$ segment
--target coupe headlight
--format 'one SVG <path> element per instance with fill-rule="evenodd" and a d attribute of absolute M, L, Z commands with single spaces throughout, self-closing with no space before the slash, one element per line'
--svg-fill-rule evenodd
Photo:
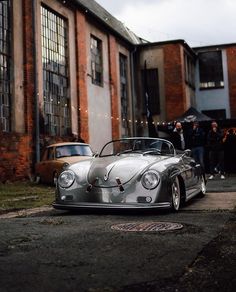
<path fill-rule="evenodd" d="M 160 178 L 157 172 L 152 170 L 148 170 L 150 171 L 145 172 L 143 175 L 141 180 L 143 187 L 149 190 L 156 188 L 159 183 L 160 179 Z"/>
<path fill-rule="evenodd" d="M 59 187 L 65 188 L 69 188 L 73 183 L 75 179 L 75 175 L 73 171 L 69 170 L 65 170 L 67 171 L 62 172 L 59 177 L 58 180 L 58 184 L 61 186 Z"/>

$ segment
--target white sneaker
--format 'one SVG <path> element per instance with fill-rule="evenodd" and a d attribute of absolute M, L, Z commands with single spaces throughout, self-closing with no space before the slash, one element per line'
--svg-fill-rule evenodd
<path fill-rule="evenodd" d="M 222 179 L 225 179 L 225 176 L 223 175 L 222 174 L 220 178 Z"/>
<path fill-rule="evenodd" d="M 207 179 L 211 180 L 215 177 L 212 175 Z"/>

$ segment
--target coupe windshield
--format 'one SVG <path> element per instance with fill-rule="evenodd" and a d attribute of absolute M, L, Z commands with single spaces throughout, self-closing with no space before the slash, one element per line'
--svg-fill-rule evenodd
<path fill-rule="evenodd" d="M 130 153 L 152 154 L 163 155 L 169 155 L 174 154 L 174 149 L 172 144 L 168 141 L 162 139 L 142 138 L 126 138 L 128 139 L 124 139 L 112 141 L 106 144 L 103 148 L 100 154 L 100 156 L 104 156 L 119 155 Z"/>
<path fill-rule="evenodd" d="M 56 158 L 64 157 L 77 156 L 92 156 L 92 152 L 89 146 L 87 145 L 67 145 L 63 146 L 58 146 L 56 149 Z"/>

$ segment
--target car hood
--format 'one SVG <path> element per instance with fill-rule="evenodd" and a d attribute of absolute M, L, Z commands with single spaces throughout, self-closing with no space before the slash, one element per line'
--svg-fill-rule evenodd
<path fill-rule="evenodd" d="M 130 181 L 133 177 L 147 168 L 154 163 L 155 163 L 162 159 L 162 157 L 152 156 L 145 156 L 141 155 L 137 157 L 131 156 L 122 157 L 118 156 L 114 157 L 96 158 L 92 163 L 89 170 L 88 175 L 88 181 L 91 185 L 99 187 L 114 187 L 118 185 L 117 178 L 122 185 Z"/>

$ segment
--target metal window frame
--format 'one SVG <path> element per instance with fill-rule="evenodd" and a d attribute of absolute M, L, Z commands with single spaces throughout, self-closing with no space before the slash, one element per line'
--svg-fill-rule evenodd
<path fill-rule="evenodd" d="M 12 97 L 11 84 L 11 75 L 12 53 L 11 41 L 12 37 L 12 21 L 11 23 L 12 15 L 12 0 L 8 0 L 6 1 L 0 1 L 0 16 L 1 20 L 0 23 L 0 32 L 1 30 L 0 37 L 0 85 L 1 83 L 0 90 L 0 129 L 4 132 L 11 132 L 11 102 Z"/>
<path fill-rule="evenodd" d="M 91 64 L 91 75 L 92 83 L 99 86 L 103 86 L 103 67 L 102 48 L 102 41 L 93 35 L 91 35 L 90 38 L 90 44 Z"/>
<path fill-rule="evenodd" d="M 43 99 L 44 133 L 55 136 L 68 136 L 71 132 L 71 117 L 69 89 L 69 77 L 68 30 L 69 29 L 68 20 L 45 5 L 41 5 L 41 29 L 42 51 L 43 75 L 43 93 L 44 101 Z"/>

